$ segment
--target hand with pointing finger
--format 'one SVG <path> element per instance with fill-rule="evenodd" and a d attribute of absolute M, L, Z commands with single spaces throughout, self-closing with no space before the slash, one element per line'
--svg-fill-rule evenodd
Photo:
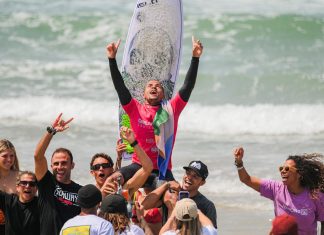
<path fill-rule="evenodd" d="M 107 56 L 110 60 L 111 59 L 115 58 L 118 50 L 118 48 L 120 44 L 121 40 L 119 39 L 116 43 L 114 42 L 109 43 L 106 48 Z"/>
<path fill-rule="evenodd" d="M 197 57 L 199 58 L 202 54 L 203 50 L 203 46 L 200 40 L 195 40 L 194 36 L 192 36 L 192 44 L 193 48 L 192 51 L 192 55 L 193 57 Z"/>

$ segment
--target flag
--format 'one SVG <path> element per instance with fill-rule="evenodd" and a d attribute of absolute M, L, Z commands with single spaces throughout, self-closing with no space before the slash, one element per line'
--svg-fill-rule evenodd
<path fill-rule="evenodd" d="M 158 159 L 159 177 L 160 181 L 165 179 L 166 173 L 171 156 L 174 136 L 174 116 L 172 107 L 169 101 L 163 100 L 160 108 L 157 112 L 154 118 L 153 123 L 155 138 L 156 145 L 158 149 Z"/>

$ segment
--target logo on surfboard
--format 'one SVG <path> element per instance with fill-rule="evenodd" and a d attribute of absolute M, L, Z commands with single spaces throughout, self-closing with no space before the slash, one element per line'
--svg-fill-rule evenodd
<path fill-rule="evenodd" d="M 149 4 L 147 1 L 141 2 L 137 4 L 137 8 L 141 8 L 146 6 L 149 5 L 157 4 L 158 2 L 158 0 L 151 0 L 150 2 L 149 0 Z"/>

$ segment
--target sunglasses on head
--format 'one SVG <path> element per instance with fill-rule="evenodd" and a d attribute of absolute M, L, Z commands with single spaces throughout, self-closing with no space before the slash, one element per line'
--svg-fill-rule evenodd
<path fill-rule="evenodd" d="M 113 166 L 111 163 L 102 163 L 100 164 L 96 164 L 91 166 L 91 170 L 95 170 L 96 171 L 100 169 L 101 166 L 103 169 L 109 168 Z"/>
<path fill-rule="evenodd" d="M 286 172 L 291 171 L 296 171 L 297 169 L 297 168 L 290 166 L 279 166 L 279 170 L 281 173 L 284 169 Z"/>
<path fill-rule="evenodd" d="M 20 186 L 27 187 L 29 185 L 31 187 L 35 187 L 36 186 L 36 182 L 34 181 L 20 181 L 19 184 Z"/>

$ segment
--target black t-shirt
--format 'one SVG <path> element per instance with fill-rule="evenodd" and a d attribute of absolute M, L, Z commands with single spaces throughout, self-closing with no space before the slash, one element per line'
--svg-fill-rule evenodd
<path fill-rule="evenodd" d="M 40 235 L 40 224 L 39 209 L 38 200 L 36 196 L 31 202 L 25 203 L 20 202 L 18 196 L 14 194 L 8 194 L 4 192 L 0 191 L 0 208 L 4 211 L 5 217 L 5 235 L 22 235 L 20 234 L 28 235 Z"/>
<path fill-rule="evenodd" d="M 76 204 L 78 191 L 82 186 L 72 181 L 70 184 L 64 184 L 57 182 L 53 174 L 47 171 L 43 178 L 38 182 L 39 200 L 42 206 L 41 216 L 40 221 L 41 230 L 41 234 L 59 234 L 61 228 L 66 221 L 80 213 L 80 207 Z"/>
<path fill-rule="evenodd" d="M 208 199 L 202 194 L 199 191 L 198 194 L 195 196 L 191 198 L 194 202 L 195 201 L 199 210 L 210 219 L 216 229 L 217 227 L 217 218 L 216 209 L 214 203 Z"/>

